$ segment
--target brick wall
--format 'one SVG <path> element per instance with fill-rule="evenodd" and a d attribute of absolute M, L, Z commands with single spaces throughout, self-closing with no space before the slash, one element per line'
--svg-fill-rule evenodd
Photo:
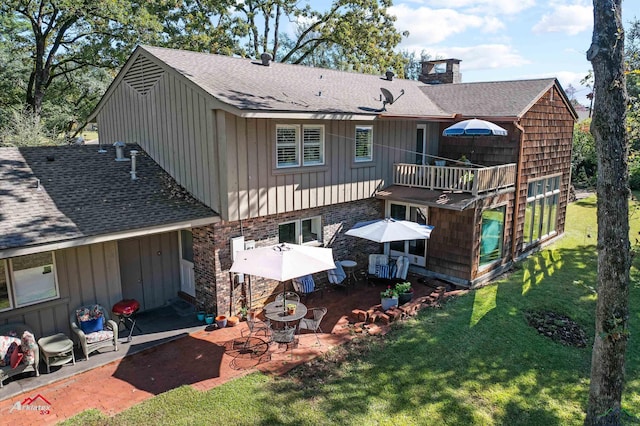
<path fill-rule="evenodd" d="M 237 314 L 251 285 L 252 306 L 261 306 L 275 293 L 282 290 L 282 284 L 275 281 L 253 276 L 245 276 L 245 283 L 232 282 L 232 275 L 228 272 L 232 264 L 230 246 L 230 239 L 244 234 L 245 240 L 255 240 L 257 248 L 278 243 L 278 224 L 321 215 L 323 246 L 333 248 L 334 259 L 356 259 L 360 268 L 366 268 L 369 253 L 379 252 L 382 247 L 378 244 L 343 234 L 358 221 L 378 219 L 384 217 L 384 201 L 374 199 L 363 200 L 288 213 L 230 222 L 223 221 L 212 225 L 193 229 L 194 261 L 194 270 L 196 286 L 196 297 L 200 308 L 218 314 Z M 325 273 L 314 274 L 317 285 L 324 285 L 327 281 Z"/>

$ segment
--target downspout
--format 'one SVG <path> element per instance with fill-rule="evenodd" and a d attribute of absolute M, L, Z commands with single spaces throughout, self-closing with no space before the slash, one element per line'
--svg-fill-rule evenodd
<path fill-rule="evenodd" d="M 521 133 L 520 137 L 518 155 L 517 161 L 515 198 L 512 225 L 512 257 L 511 261 L 515 263 L 517 248 L 516 244 L 517 240 L 517 235 L 519 211 L 520 193 L 520 185 L 522 177 L 522 163 L 524 144 L 525 129 L 515 120 L 513 124 Z"/>

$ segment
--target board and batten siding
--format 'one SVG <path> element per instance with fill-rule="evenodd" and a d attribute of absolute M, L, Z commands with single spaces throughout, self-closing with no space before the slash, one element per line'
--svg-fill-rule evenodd
<path fill-rule="evenodd" d="M 226 179 L 228 203 L 227 218 L 231 221 L 296 211 L 370 198 L 376 190 L 391 183 L 394 163 L 413 162 L 415 158 L 416 121 L 387 120 L 370 123 L 340 120 L 281 120 L 257 118 L 242 118 L 229 113 L 217 112 L 224 115 L 226 161 L 228 174 Z M 320 166 L 297 167 L 277 169 L 275 161 L 276 124 L 319 124 L 324 126 L 325 144 L 324 150 L 325 164 Z M 357 125 L 373 125 L 374 150 L 372 162 L 354 163 L 354 149 L 355 129 Z"/>
<path fill-rule="evenodd" d="M 176 74 L 165 71 L 154 75 L 156 79 L 154 84 L 145 86 L 144 90 L 127 82 L 128 73 L 113 90 L 97 116 L 100 142 L 104 144 L 112 144 L 117 141 L 140 144 L 144 151 L 197 199 L 217 212 L 221 211 L 220 168 L 225 166 L 219 160 L 217 137 L 217 123 L 210 96 L 204 93 L 193 84 Z M 146 66 L 152 70 L 160 67 L 149 62 Z"/>
<path fill-rule="evenodd" d="M 60 296 L 58 299 L 0 313 L 0 322 L 23 322 L 33 328 L 36 338 L 61 332 L 71 337 L 70 322 L 70 314 L 81 305 L 96 303 L 102 304 L 109 311 L 111 306 L 122 298 L 118 259 L 117 242 L 107 242 L 59 250 L 55 251 L 56 273 Z"/>

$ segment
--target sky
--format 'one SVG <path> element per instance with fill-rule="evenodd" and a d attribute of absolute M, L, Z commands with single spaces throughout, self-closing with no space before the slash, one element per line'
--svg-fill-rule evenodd
<path fill-rule="evenodd" d="M 409 30 L 409 38 L 404 38 L 398 49 L 419 52 L 423 50 L 434 58 L 456 58 L 461 60 L 460 67 L 463 82 L 515 80 L 536 78 L 557 77 L 565 91 L 571 84 L 576 90 L 575 96 L 583 105 L 589 105 L 586 96 L 590 90 L 579 83 L 592 67 L 586 59 L 586 53 L 591 43 L 593 24 L 592 0 L 394 0 L 394 6 L 389 9 L 389 14 L 397 16 L 396 29 L 400 31 Z M 622 17 L 625 27 L 636 17 L 640 20 L 640 0 L 622 0 Z"/>
<path fill-rule="evenodd" d="M 397 17 L 396 28 L 401 31 L 408 30 L 411 34 L 401 42 L 400 49 L 419 52 L 423 49 L 433 57 L 461 59 L 460 67 L 463 82 L 490 81 L 553 77 L 558 78 L 565 91 L 570 83 L 576 90 L 575 98 L 585 105 L 589 105 L 585 97 L 590 90 L 579 83 L 592 67 L 586 59 L 586 53 L 591 43 L 593 27 L 593 0 L 395 0 L 389 12 Z M 622 17 L 625 27 L 636 17 L 640 20 L 640 0 L 622 0 Z"/>

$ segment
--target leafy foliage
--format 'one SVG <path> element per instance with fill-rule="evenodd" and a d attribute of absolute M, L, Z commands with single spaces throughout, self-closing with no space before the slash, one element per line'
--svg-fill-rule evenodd
<path fill-rule="evenodd" d="M 572 160 L 572 182 L 575 187 L 594 187 L 596 182 L 597 164 L 594 139 L 589 129 L 591 120 L 587 119 L 575 124 L 574 129 Z"/>

